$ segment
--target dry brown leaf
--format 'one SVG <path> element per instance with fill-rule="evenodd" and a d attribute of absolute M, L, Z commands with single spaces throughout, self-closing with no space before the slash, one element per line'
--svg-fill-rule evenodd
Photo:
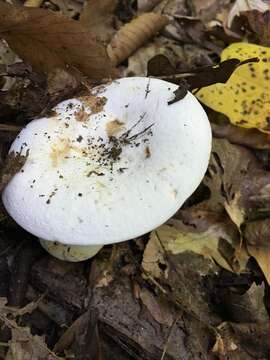
<path fill-rule="evenodd" d="M 167 16 L 160 15 L 155 13 L 146 13 L 141 15 L 137 18 L 133 20 L 129 23 L 123 26 L 116 34 L 107 48 L 109 56 L 115 65 L 119 64 L 130 56 L 134 52 L 160 31 L 168 22 Z"/>
<path fill-rule="evenodd" d="M 104 47 L 95 40 L 93 34 L 84 27 L 80 22 L 67 18 L 60 14 L 42 9 L 16 7 L 2 2 L 0 5 L 0 36 L 4 38 L 15 52 L 23 59 L 31 63 L 36 70 L 44 72 L 49 72 L 57 68 L 76 68 L 84 74 L 95 79 L 99 79 L 111 76 L 113 72 L 111 64 Z"/>
<path fill-rule="evenodd" d="M 107 42 L 110 40 L 114 31 L 112 26 L 113 14 L 115 10 L 117 4 L 117 0 L 88 0 L 84 2 L 84 6 L 80 18 L 80 22 L 88 29 L 93 33 L 101 40 Z"/>
<path fill-rule="evenodd" d="M 158 279 L 162 277 L 167 278 L 168 276 L 168 271 L 163 249 L 162 248 L 157 238 L 152 236 L 152 237 L 148 242 L 146 247 L 144 251 L 143 257 L 142 266 L 144 270 L 147 274 L 151 274 L 154 278 Z"/>

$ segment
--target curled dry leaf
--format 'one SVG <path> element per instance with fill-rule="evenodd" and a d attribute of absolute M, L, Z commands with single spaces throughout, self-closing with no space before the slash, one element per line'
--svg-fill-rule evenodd
<path fill-rule="evenodd" d="M 107 48 L 109 56 L 112 61 L 115 65 L 119 64 L 130 56 L 134 52 L 160 31 L 168 22 L 167 17 L 159 14 L 153 13 L 146 13 L 141 15 L 137 18 L 133 20 L 129 23 L 123 26 L 116 34 Z"/>
<path fill-rule="evenodd" d="M 260 62 L 248 63 L 244 64 L 237 68 L 225 84 L 215 84 L 201 89 L 196 95 L 200 101 L 211 108 L 228 116 L 231 122 L 238 126 L 249 128 L 256 128 L 262 131 L 270 132 L 270 118 L 269 113 L 270 91 L 270 72 L 269 68 L 270 58 L 270 50 L 269 48 L 247 43 L 235 43 L 226 48 L 222 53 L 221 57 L 222 61 L 234 58 L 244 61 L 248 58 L 259 58 Z"/>
<path fill-rule="evenodd" d="M 23 59 L 31 63 L 34 69 L 48 73 L 56 68 L 64 68 L 73 67 L 90 77 L 96 79 L 101 79 L 105 77 L 109 77 L 113 74 L 113 70 L 105 49 L 102 44 L 98 43 L 91 32 L 87 29 L 79 22 L 68 18 L 60 14 L 42 9 L 26 8 L 12 6 L 7 3 L 1 2 L 0 7 L 0 36 L 4 38 L 15 52 Z"/>

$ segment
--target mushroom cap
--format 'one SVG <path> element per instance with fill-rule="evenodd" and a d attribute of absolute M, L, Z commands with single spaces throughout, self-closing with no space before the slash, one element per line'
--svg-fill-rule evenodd
<path fill-rule="evenodd" d="M 146 233 L 159 226 L 171 217 L 194 191 L 200 183 L 207 168 L 211 147 L 211 131 L 207 117 L 202 107 L 194 96 L 189 92 L 182 100 L 168 106 L 168 101 L 175 97 L 173 93 L 179 86 L 161 80 L 141 77 L 120 79 L 93 89 L 90 95 L 65 101 L 55 107 L 50 116 L 32 121 L 23 129 L 12 144 L 10 151 L 28 157 L 21 171 L 14 176 L 3 191 L 2 197 L 5 208 L 14 220 L 26 230 L 42 239 L 60 242 L 64 244 L 85 245 L 109 244 L 131 239 Z"/>

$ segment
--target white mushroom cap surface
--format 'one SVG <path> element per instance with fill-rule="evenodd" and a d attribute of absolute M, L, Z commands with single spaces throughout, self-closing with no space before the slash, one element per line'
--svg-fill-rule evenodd
<path fill-rule="evenodd" d="M 46 117 L 32 121 L 24 128 L 13 143 L 10 150 L 22 155 L 27 155 L 27 159 L 21 171 L 14 176 L 4 190 L 2 197 L 5 208 L 18 224 L 31 233 L 43 239 L 73 245 L 93 245 L 114 243 L 137 237 L 150 231 L 168 220 L 194 191 L 200 183 L 207 168 L 211 147 L 211 131 L 207 117 L 202 107 L 190 92 L 181 100 L 169 106 L 168 101 L 172 100 L 177 86 L 161 80 L 135 77 L 121 79 L 94 89 L 91 95 L 65 101 L 55 107 L 50 117 Z"/>

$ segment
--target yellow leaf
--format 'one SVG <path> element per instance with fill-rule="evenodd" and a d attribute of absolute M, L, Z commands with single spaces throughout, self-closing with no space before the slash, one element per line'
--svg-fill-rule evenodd
<path fill-rule="evenodd" d="M 239 66 L 234 72 L 226 84 L 219 83 L 201 89 L 196 95 L 200 101 L 209 107 L 228 116 L 232 124 L 247 128 L 257 128 L 264 132 L 270 132 L 270 48 L 246 43 L 234 43 L 228 47 L 222 52 L 221 57 L 222 61 L 233 58 L 237 58 L 241 61 L 245 60 L 249 58 L 257 57 L 261 60 L 256 63 L 249 63 Z"/>
<path fill-rule="evenodd" d="M 182 231 L 173 227 L 167 225 L 163 225 L 151 233 L 150 241 L 154 241 L 158 243 L 157 238 L 157 234 L 165 250 L 175 255 L 187 251 L 194 252 L 203 256 L 210 259 L 214 259 L 218 264 L 229 271 L 233 271 L 231 267 L 223 256 L 219 250 L 219 240 L 221 236 L 226 236 L 223 231 L 213 226 L 204 232 L 195 233 Z"/>

